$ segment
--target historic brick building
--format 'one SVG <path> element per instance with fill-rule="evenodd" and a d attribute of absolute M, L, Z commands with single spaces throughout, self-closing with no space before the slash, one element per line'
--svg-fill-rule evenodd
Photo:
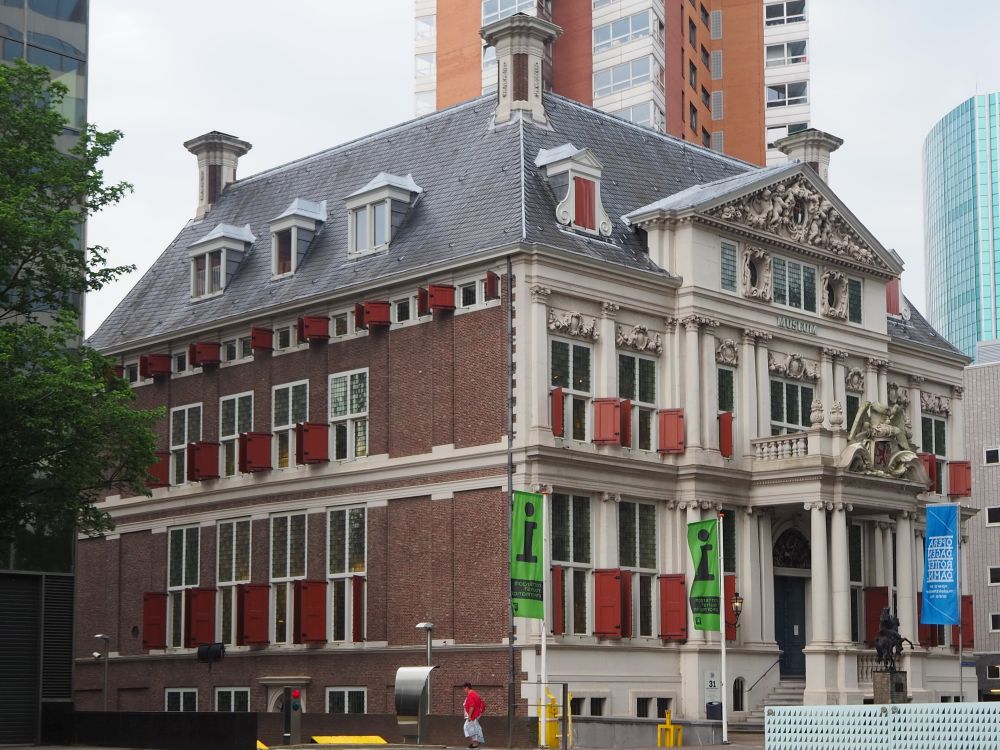
<path fill-rule="evenodd" d="M 237 181 L 236 161 L 250 144 L 217 132 L 186 143 L 199 160 L 199 211 L 91 340 L 118 362 L 142 406 L 166 406 L 152 497 L 107 497 L 116 533 L 79 542 L 77 705 L 96 709 L 101 699 L 101 667 L 88 658 L 93 631 L 111 634 L 110 705 L 119 710 L 273 710 L 282 684 L 301 685 L 307 711 L 390 713 L 395 668 L 424 661 L 422 621 L 434 622 L 435 713 L 458 713 L 462 681 L 475 682 L 496 714 L 504 712 L 508 670 L 507 529 L 509 488 L 549 487 L 548 678 L 570 682 L 579 715 L 651 717 L 667 704 L 681 717 L 704 717 L 703 672 L 718 667 L 718 637 L 691 629 L 685 595 L 692 572 L 684 534 L 687 523 L 723 511 L 727 516 L 727 586 L 745 598 L 730 661 L 733 709 L 746 716 L 784 691 L 805 702 L 860 702 L 871 695 L 871 631 L 882 605 L 893 602 L 904 634 L 922 645 L 905 656 L 915 700 L 934 700 L 957 691 L 949 634 L 917 630 L 923 505 L 970 492 L 962 438 L 961 377 L 966 358 L 939 337 L 898 292 L 901 262 L 863 227 L 823 182 L 835 139 L 812 130 L 782 142 L 796 162 L 763 170 L 543 92 L 536 82 L 550 26 L 516 15 L 486 29 L 497 50 L 501 80 L 498 96 L 479 99 Z M 537 622 L 516 620 L 517 690 L 530 699 L 539 669 Z M 194 660 L 195 645 L 226 642 L 227 656 L 210 670 Z"/>

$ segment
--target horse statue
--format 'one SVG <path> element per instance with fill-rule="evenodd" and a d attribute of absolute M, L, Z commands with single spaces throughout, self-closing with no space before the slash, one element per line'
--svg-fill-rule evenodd
<path fill-rule="evenodd" d="M 875 641 L 876 657 L 877 663 L 883 666 L 886 671 L 896 672 L 896 658 L 902 654 L 904 642 L 909 644 L 912 650 L 913 642 L 899 634 L 899 619 L 892 614 L 888 607 L 882 609 L 880 619 L 879 632 Z"/>

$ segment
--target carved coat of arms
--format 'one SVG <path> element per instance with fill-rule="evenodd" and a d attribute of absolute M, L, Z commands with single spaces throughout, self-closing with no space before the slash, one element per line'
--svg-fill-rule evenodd
<path fill-rule="evenodd" d="M 910 429 L 904 408 L 898 403 L 889 406 L 872 402 L 865 402 L 859 410 L 849 433 L 847 452 L 850 458 L 850 469 L 859 473 L 903 479 L 911 465 L 918 460 L 911 441 Z"/>

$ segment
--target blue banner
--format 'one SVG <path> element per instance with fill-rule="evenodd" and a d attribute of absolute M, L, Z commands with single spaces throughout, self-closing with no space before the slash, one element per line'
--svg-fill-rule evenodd
<path fill-rule="evenodd" d="M 958 573 L 959 565 L 959 504 L 954 504 L 929 505 L 926 509 L 926 526 L 925 559 L 921 615 L 921 624 L 940 625 L 956 625 L 960 623 L 960 599 Z"/>

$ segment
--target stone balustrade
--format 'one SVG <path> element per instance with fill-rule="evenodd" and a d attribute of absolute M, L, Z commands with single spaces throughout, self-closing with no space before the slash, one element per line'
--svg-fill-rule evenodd
<path fill-rule="evenodd" d="M 770 461 L 807 456 L 809 452 L 809 441 L 807 432 L 800 432 L 754 439 L 750 440 L 754 453 L 755 461 Z"/>

